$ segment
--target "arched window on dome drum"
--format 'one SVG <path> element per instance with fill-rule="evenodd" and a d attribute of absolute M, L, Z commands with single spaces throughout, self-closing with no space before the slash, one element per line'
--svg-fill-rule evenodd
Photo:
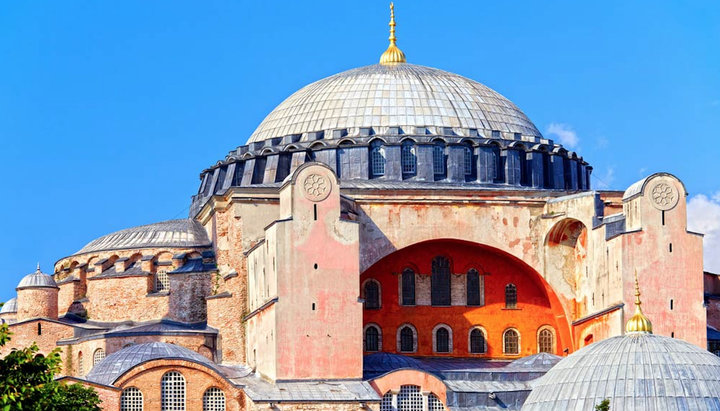
<path fill-rule="evenodd" d="M 226 411 L 226 401 L 224 392 L 220 389 L 216 387 L 211 387 L 204 392 L 203 399 L 203 411 Z"/>
<path fill-rule="evenodd" d="M 523 186 L 530 186 L 531 184 L 530 171 L 531 173 L 531 162 L 527 158 L 527 153 L 524 148 L 521 148 L 519 152 L 520 164 L 520 184 Z"/>
<path fill-rule="evenodd" d="M 450 344 L 449 342 L 450 338 L 449 331 L 445 328 L 438 328 L 435 333 L 435 341 L 436 345 L 434 350 L 439 353 L 446 353 L 450 352 Z"/>
<path fill-rule="evenodd" d="M 431 304 L 434 306 L 448 306 L 451 304 L 450 283 L 450 267 L 449 260 L 441 255 L 433 259 L 432 264 L 431 287 Z"/>
<path fill-rule="evenodd" d="M 417 169 L 417 158 L 414 143 L 407 140 L 402 143 L 401 148 L 401 163 L 403 178 L 408 178 L 416 175 Z"/>
<path fill-rule="evenodd" d="M 467 271 L 466 278 L 466 288 L 467 296 L 466 305 L 471 306 L 482 306 L 481 296 L 481 292 L 480 277 L 479 272 L 473 268 Z"/>
<path fill-rule="evenodd" d="M 414 352 L 414 332 L 412 328 L 408 326 L 404 326 L 400 332 L 400 352 Z"/>
<path fill-rule="evenodd" d="M 517 287 L 513 284 L 507 284 L 505 288 L 505 308 L 513 309 L 517 308 Z"/>
<path fill-rule="evenodd" d="M 550 154 L 546 151 L 542 151 L 543 173 L 543 186 L 546 188 L 553 188 L 554 183 L 553 178 L 553 171 L 552 164 L 550 160 Z"/>
<path fill-rule="evenodd" d="M 470 180 L 473 175 L 474 167 L 474 161 L 473 146 L 465 146 L 464 149 L 464 173 L 466 180 Z"/>
<path fill-rule="evenodd" d="M 372 280 L 368 280 L 364 286 L 364 297 L 365 301 L 364 306 L 365 309 L 376 309 L 380 308 L 380 292 L 379 285 L 376 281 Z"/>
<path fill-rule="evenodd" d="M 377 327 L 373 326 L 368 326 L 365 332 L 365 351 L 371 352 L 375 352 L 379 351 L 379 331 Z"/>
<path fill-rule="evenodd" d="M 386 162 L 384 149 L 381 141 L 374 141 L 371 145 L 370 153 L 371 167 L 371 176 L 374 177 L 383 176 L 385 173 L 385 166 Z"/>
<path fill-rule="evenodd" d="M 506 354 L 519 354 L 520 351 L 519 346 L 519 335 L 517 331 L 513 329 L 509 329 L 504 332 L 503 337 L 503 352 Z"/>
<path fill-rule="evenodd" d="M 495 177 L 494 182 L 499 183 L 505 183 L 505 177 L 504 166 L 500 148 L 497 144 L 492 144 L 491 146 L 492 160 L 491 158 L 492 165 L 495 170 Z"/>
<path fill-rule="evenodd" d="M 134 387 L 130 387 L 123 390 L 120 400 L 121 411 L 143 411 L 143 394 L 138 388 Z"/>
<path fill-rule="evenodd" d="M 486 351 L 486 341 L 485 337 L 483 333 L 480 329 L 476 328 L 471 330 L 470 335 L 470 353 L 476 354 L 485 353 Z"/>
<path fill-rule="evenodd" d="M 541 353 L 553 353 L 554 339 L 554 335 L 550 329 L 545 328 L 545 329 L 540 330 L 538 337 L 538 351 Z"/>
<path fill-rule="evenodd" d="M 186 387 L 185 378 L 179 372 L 171 371 L 165 374 L 164 374 L 161 380 L 161 411 L 185 411 L 185 395 Z"/>
<path fill-rule="evenodd" d="M 402 273 L 402 305 L 415 305 L 415 274 L 413 270 L 407 267 Z"/>
<path fill-rule="evenodd" d="M 97 364 L 105 358 L 105 353 L 104 349 L 100 348 L 99 348 L 94 351 L 93 358 L 93 366 L 97 365 Z"/>
<path fill-rule="evenodd" d="M 445 175 L 446 170 L 445 147 L 444 143 L 440 141 L 436 141 L 433 146 L 433 172 L 436 177 L 441 177 Z"/>

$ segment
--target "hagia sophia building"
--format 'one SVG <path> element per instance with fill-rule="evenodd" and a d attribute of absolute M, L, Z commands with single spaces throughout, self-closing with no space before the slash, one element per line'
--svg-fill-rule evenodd
<path fill-rule="evenodd" d="M 543 136 L 530 119 L 512 102 L 479 82 L 446 71 L 408 63 L 396 43 L 394 12 L 390 21 L 390 44 L 379 63 L 342 72 L 301 88 L 269 113 L 247 141 L 201 173 L 200 187 L 192 199 L 189 218 L 129 228 L 99 238 L 56 262 L 52 275 L 38 270 L 19 281 L 16 297 L 3 306 L 0 319 L 10 325 L 12 339 L 0 354 L 36 342 L 44 354 L 59 347 L 63 362 L 61 379 L 95 387 L 106 410 L 353 410 L 404 411 L 524 409 L 535 410 L 591 410 L 607 397 L 613 410 L 720 410 L 720 359 L 706 350 L 706 312 L 703 302 L 702 236 L 687 230 L 685 186 L 669 172 L 650 175 L 622 191 L 596 191 L 590 187 L 592 167 L 578 154 Z"/>

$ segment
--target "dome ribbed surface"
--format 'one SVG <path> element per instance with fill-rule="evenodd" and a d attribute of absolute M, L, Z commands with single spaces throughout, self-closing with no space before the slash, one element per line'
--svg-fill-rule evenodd
<path fill-rule="evenodd" d="M 660 411 L 720 409 L 720 358 L 703 349 L 684 341 L 646 333 L 634 333 L 603 340 L 583 348 L 565 358 L 538 380 L 522 409 L 527 410 L 591 410 L 605 398 L 610 399 L 610 410 Z"/>
<path fill-rule="evenodd" d="M 13 297 L 4 304 L 0 310 L 0 314 L 11 313 L 16 313 L 17 311 L 17 298 Z"/>
<path fill-rule="evenodd" d="M 17 287 L 18 288 L 48 287 L 58 288 L 58 287 L 53 277 L 41 272 L 39 268 L 33 273 L 29 274 L 22 278 Z"/>
<path fill-rule="evenodd" d="M 380 65 L 376 64 L 346 71 L 323 79 L 304 87 L 286 99 L 269 114 L 250 137 L 249 143 L 258 142 L 271 138 L 336 129 L 398 127 L 404 128 L 421 127 L 443 127 L 519 133 L 540 138 L 541 134 L 524 113 L 508 99 L 484 85 L 459 75 L 432 68 L 409 64 Z"/>

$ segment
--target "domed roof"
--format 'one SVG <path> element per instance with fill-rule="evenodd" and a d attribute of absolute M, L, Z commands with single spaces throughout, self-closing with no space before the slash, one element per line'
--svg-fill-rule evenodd
<path fill-rule="evenodd" d="M 23 277 L 18 284 L 17 289 L 27 288 L 48 287 L 54 288 L 58 288 L 57 284 L 52 276 L 41 272 L 39 264 L 36 271 Z"/>
<path fill-rule="evenodd" d="M 92 252 L 137 248 L 158 247 L 206 247 L 211 245 L 206 231 L 200 223 L 192 219 L 178 219 L 129 228 L 103 236 L 90 242 L 74 255 Z"/>
<path fill-rule="evenodd" d="M 0 310 L 0 314 L 15 313 L 17 312 L 17 298 L 13 297 L 4 304 Z"/>
<path fill-rule="evenodd" d="M 610 410 L 695 410 L 720 408 L 720 358 L 707 351 L 685 341 L 643 332 L 639 332 L 611 338 L 589 345 L 566 357 L 538 380 L 522 409 L 527 410 L 591 410 L 604 399 L 610 399 Z"/>
<path fill-rule="evenodd" d="M 249 143 L 259 142 L 270 138 L 340 129 L 397 127 L 414 134 L 414 127 L 438 127 L 460 129 L 476 129 L 489 135 L 492 130 L 511 133 L 520 133 L 525 136 L 542 137 L 541 133 L 523 112 L 508 99 L 484 85 L 459 75 L 433 68 L 405 63 L 388 65 L 378 64 L 349 70 L 323 79 L 304 87 L 289 97 L 273 110 L 257 128 L 250 138 Z"/>
<path fill-rule="evenodd" d="M 177 359 L 189 361 L 207 366 L 212 369 L 218 371 L 213 362 L 200 354 L 178 345 L 158 342 L 153 343 L 135 344 L 109 355 L 100 362 L 94 366 L 85 378 L 90 381 L 102 384 L 109 385 L 113 384 L 118 378 L 131 369 L 136 366 L 146 362 L 158 359 Z"/>

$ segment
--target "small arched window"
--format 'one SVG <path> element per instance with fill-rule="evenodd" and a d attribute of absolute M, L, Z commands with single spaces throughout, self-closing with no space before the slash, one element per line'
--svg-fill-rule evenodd
<path fill-rule="evenodd" d="M 435 330 L 435 351 L 438 353 L 447 353 L 451 352 L 451 335 L 449 330 L 445 327 L 440 327 Z"/>
<path fill-rule="evenodd" d="M 364 343 L 365 347 L 365 351 L 372 352 L 376 352 L 380 350 L 380 332 L 377 326 L 371 325 L 366 328 L 365 333 Z"/>
<path fill-rule="evenodd" d="M 411 326 L 406 325 L 401 328 L 399 338 L 399 351 L 404 352 L 415 352 L 415 331 Z"/>
<path fill-rule="evenodd" d="M 224 392 L 220 389 L 216 387 L 211 387 L 204 392 L 203 399 L 203 411 L 226 411 L 226 401 Z"/>
<path fill-rule="evenodd" d="M 158 269 L 155 276 L 155 292 L 165 291 L 169 290 L 169 277 L 165 268 L 161 269 Z"/>
<path fill-rule="evenodd" d="M 130 387 L 123 390 L 121 395 L 120 402 L 120 406 L 121 411 L 143 411 L 143 394 L 138 388 L 134 387 Z"/>
<path fill-rule="evenodd" d="M 539 331 L 538 336 L 538 352 L 543 353 L 554 353 L 554 336 L 552 331 L 548 328 L 544 328 Z"/>
<path fill-rule="evenodd" d="M 450 264 L 448 259 L 439 255 L 433 259 L 432 264 L 431 287 L 431 304 L 434 306 L 447 306 L 451 305 L 451 295 L 450 290 L 451 286 L 450 269 Z"/>
<path fill-rule="evenodd" d="M 433 146 L 433 170 L 435 176 L 442 176 L 446 173 L 446 169 L 445 150 L 444 143 L 438 140 Z"/>
<path fill-rule="evenodd" d="M 505 308 L 513 309 L 517 308 L 517 287 L 513 284 L 507 284 L 505 288 Z"/>
<path fill-rule="evenodd" d="M 105 353 L 104 349 L 100 348 L 99 348 L 94 351 L 93 358 L 93 366 L 97 365 L 97 364 L 105 358 Z"/>
<path fill-rule="evenodd" d="M 414 145 L 412 141 L 407 140 L 402 143 L 401 148 L 401 164 L 403 177 L 407 178 L 415 175 L 417 167 L 417 158 Z"/>
<path fill-rule="evenodd" d="M 83 377 L 85 373 L 84 372 L 84 365 L 83 356 L 82 352 L 79 352 L 78 355 L 78 375 L 79 377 Z"/>
<path fill-rule="evenodd" d="M 371 175 L 374 177 L 383 176 L 385 173 L 385 166 L 386 162 L 385 155 L 385 151 L 381 141 L 374 141 L 371 145 L 370 153 L 371 167 Z"/>
<path fill-rule="evenodd" d="M 504 332 L 503 337 L 503 352 L 506 354 L 515 355 L 520 353 L 519 340 L 519 335 L 517 331 L 513 329 L 509 329 Z"/>
<path fill-rule="evenodd" d="M 467 178 L 472 176 L 474 167 L 473 166 L 474 161 L 473 149 L 471 146 L 464 146 L 464 174 Z"/>
<path fill-rule="evenodd" d="M 475 328 L 471 330 L 469 337 L 469 349 L 470 353 L 476 354 L 485 353 L 486 351 L 486 341 L 485 336 L 482 330 L 478 328 Z"/>
<path fill-rule="evenodd" d="M 468 306 L 478 306 L 482 305 L 481 296 L 480 276 L 478 271 L 473 268 L 467 271 L 466 278 L 466 284 L 467 300 L 466 302 Z"/>
<path fill-rule="evenodd" d="M 185 378 L 179 372 L 171 371 L 165 374 L 164 374 L 161 380 L 161 410 L 185 411 L 185 395 L 186 387 Z"/>
<path fill-rule="evenodd" d="M 411 268 L 406 268 L 402 274 L 402 305 L 415 305 L 415 273 Z"/>
<path fill-rule="evenodd" d="M 380 287 L 377 281 L 373 280 L 367 280 L 364 286 L 364 297 L 365 301 L 364 306 L 365 309 L 376 309 L 380 308 Z"/>

